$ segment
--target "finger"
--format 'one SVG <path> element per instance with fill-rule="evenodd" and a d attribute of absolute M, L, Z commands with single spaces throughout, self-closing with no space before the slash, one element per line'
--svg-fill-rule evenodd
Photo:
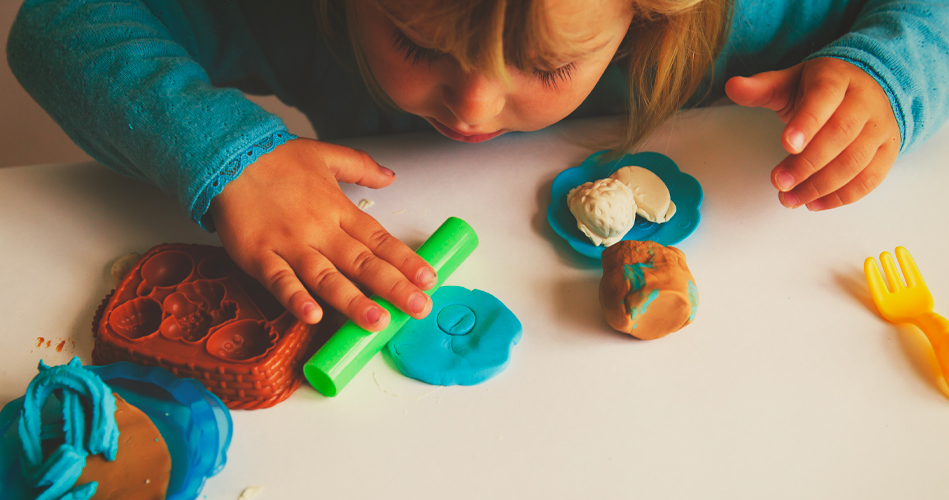
<path fill-rule="evenodd" d="M 760 73 L 749 77 L 733 77 L 726 83 L 725 90 L 728 97 L 738 105 L 749 107 L 762 107 L 776 111 L 784 110 L 792 106 L 803 67 L 803 63 L 784 70 Z"/>
<path fill-rule="evenodd" d="M 276 253 L 268 252 L 265 256 L 257 261 L 257 265 L 250 268 L 251 274 L 292 314 L 305 323 L 312 324 L 318 323 L 322 319 L 323 311 L 300 281 L 288 263 Z"/>
<path fill-rule="evenodd" d="M 794 202 L 790 208 L 810 203 L 831 193 L 841 188 L 856 177 L 868 166 L 880 147 L 881 137 L 871 131 L 860 135 L 822 168 L 806 178 L 784 196 L 784 200 Z M 796 157 L 788 157 L 797 160 L 809 152 L 807 151 Z M 804 160 L 807 166 L 802 168 L 809 168 L 814 163 Z M 776 171 L 783 168 L 779 166 Z"/>
<path fill-rule="evenodd" d="M 811 202 L 807 206 L 810 211 L 817 211 L 830 209 L 853 203 L 864 197 L 883 182 L 898 154 L 899 147 L 891 142 L 887 142 L 879 148 L 870 163 L 855 177 L 838 190 Z"/>
<path fill-rule="evenodd" d="M 875 140 L 874 146 L 879 144 L 881 135 L 878 130 L 864 131 L 869 117 L 869 111 L 856 100 L 845 100 L 802 152 L 787 157 L 772 171 L 772 184 L 781 191 L 788 191 L 794 188 L 816 173 L 824 170 L 862 134 L 870 136 Z M 865 157 L 860 165 L 861 168 L 867 164 L 872 156 Z M 818 196 L 814 196 L 807 199 L 801 199 L 801 203 L 807 203 Z M 855 171 L 850 178 L 856 175 Z M 866 153 L 871 152 L 860 150 Z"/>
<path fill-rule="evenodd" d="M 332 307 L 341 312 L 361 327 L 369 331 L 379 331 L 388 325 L 390 317 L 387 311 L 362 293 L 357 287 L 338 270 L 328 258 L 317 251 L 310 248 L 289 258 L 300 277 L 309 289 L 322 298 Z"/>
<path fill-rule="evenodd" d="M 825 70 L 808 73 L 803 71 L 801 78 L 800 98 L 796 104 L 792 113 L 782 134 L 782 142 L 786 150 L 792 154 L 800 153 L 840 106 L 844 99 L 849 85 L 849 79 L 839 72 Z"/>
<path fill-rule="evenodd" d="M 373 188 L 379 188 L 387 186 L 395 180 L 395 173 L 391 170 L 378 164 L 366 152 L 342 146 L 325 143 L 320 143 L 328 147 L 324 149 L 323 160 L 338 181 Z"/>
<path fill-rule="evenodd" d="M 376 255 L 362 243 L 345 234 L 341 234 L 333 239 L 333 243 L 320 250 L 344 274 L 355 281 L 362 284 L 413 318 L 420 319 L 426 317 L 432 306 L 430 297 L 412 283 L 393 266 Z"/>
<path fill-rule="evenodd" d="M 433 287 L 437 282 L 437 276 L 434 270 L 428 263 L 401 241 L 390 234 L 372 217 L 360 211 L 355 211 L 341 221 L 341 226 L 343 230 L 367 247 L 371 252 L 389 263 L 402 274 L 423 290 L 427 290 Z"/>

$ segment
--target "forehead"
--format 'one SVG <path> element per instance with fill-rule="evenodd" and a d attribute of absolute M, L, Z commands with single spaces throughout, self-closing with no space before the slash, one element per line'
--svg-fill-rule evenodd
<path fill-rule="evenodd" d="M 553 40 L 559 39 L 567 45 L 583 45 L 610 37 L 612 28 L 630 19 L 632 11 L 632 0 L 508 0 L 503 2 L 508 11 L 516 10 L 523 11 L 523 5 L 529 3 L 541 13 L 537 20 Z M 438 12 L 443 14 L 436 17 L 443 19 L 444 13 L 454 11 L 470 15 L 473 11 L 469 9 L 454 9 L 453 5 L 462 0 L 375 0 L 385 13 L 398 22 L 411 26 L 413 30 L 424 36 L 426 31 L 438 31 L 438 26 L 427 26 L 415 20 L 428 18 L 427 13 Z M 491 14 L 491 8 L 476 11 L 486 20 Z"/>

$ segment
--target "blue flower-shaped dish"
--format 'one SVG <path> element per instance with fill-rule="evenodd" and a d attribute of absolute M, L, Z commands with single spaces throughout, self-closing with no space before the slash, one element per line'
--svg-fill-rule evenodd
<path fill-rule="evenodd" d="M 172 461 L 172 465 L 166 500 L 192 500 L 197 498 L 207 478 L 216 474 L 224 467 L 233 429 L 230 413 L 221 400 L 207 390 L 196 379 L 179 379 L 163 368 L 148 368 L 124 362 L 109 365 L 84 367 L 100 377 L 113 391 L 146 414 L 156 426 L 167 444 Z M 3 498 L 13 500 L 28 499 L 34 497 L 22 479 L 15 425 L 19 418 L 23 397 L 9 402 L 0 412 L 0 482 L 3 486 Z"/>
<path fill-rule="evenodd" d="M 624 236 L 623 240 L 645 241 L 650 240 L 666 246 L 673 245 L 685 239 L 696 229 L 700 221 L 699 209 L 704 195 L 701 186 L 695 178 L 680 171 L 677 165 L 667 156 L 653 152 L 644 152 L 625 156 L 615 161 L 601 163 L 601 157 L 608 152 L 602 151 L 589 157 L 578 166 L 565 170 L 556 177 L 551 188 L 552 200 L 547 213 L 549 223 L 555 232 L 566 240 L 570 246 L 583 255 L 599 260 L 605 247 L 595 245 L 578 229 L 576 219 L 570 211 L 567 202 L 567 196 L 570 190 L 586 182 L 591 182 L 608 177 L 617 170 L 625 166 L 640 166 L 653 172 L 665 183 L 670 192 L 672 202 L 676 205 L 676 214 L 668 221 L 661 224 L 652 223 L 638 216 L 632 229 Z"/>
<path fill-rule="evenodd" d="M 521 324 L 514 314 L 495 297 L 483 291 L 454 286 L 443 286 L 432 295 L 433 310 L 425 319 L 408 322 L 387 344 L 388 351 L 400 371 L 405 375 L 433 385 L 475 385 L 491 378 L 505 369 L 509 363 L 511 347 L 519 341 L 522 331 Z"/>

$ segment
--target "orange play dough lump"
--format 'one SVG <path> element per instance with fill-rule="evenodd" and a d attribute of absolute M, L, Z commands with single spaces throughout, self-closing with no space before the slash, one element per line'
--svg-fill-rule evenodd
<path fill-rule="evenodd" d="M 166 443 L 150 418 L 140 410 L 113 393 L 116 400 L 115 419 L 119 429 L 119 444 L 115 460 L 110 462 L 100 455 L 91 455 L 87 457 L 84 469 L 76 485 L 86 484 L 93 481 L 97 481 L 97 490 L 92 500 L 165 500 L 170 476 L 171 460 Z"/>
<path fill-rule="evenodd" d="M 607 321 L 613 328 L 644 340 L 658 339 L 682 328 L 693 320 L 698 306 L 698 293 L 691 273 L 686 264 L 685 254 L 677 248 L 663 246 L 651 241 L 622 241 L 605 249 L 602 255 L 601 262 L 604 273 L 599 288 L 600 301 Z"/>

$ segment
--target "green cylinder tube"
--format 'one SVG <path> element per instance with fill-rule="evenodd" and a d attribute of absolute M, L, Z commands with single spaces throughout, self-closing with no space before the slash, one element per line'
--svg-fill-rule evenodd
<path fill-rule="evenodd" d="M 390 320 L 386 328 L 378 332 L 369 332 L 348 320 L 307 362 L 303 368 L 305 377 L 314 388 L 324 395 L 331 397 L 337 395 L 348 383 L 388 342 L 411 317 L 395 307 L 388 301 L 374 295 L 372 299 L 389 312 Z M 417 253 L 433 267 L 438 278 L 435 286 L 425 292 L 429 295 L 435 292 L 468 257 L 478 245 L 478 237 L 469 224 L 458 218 L 450 217 L 422 244 Z"/>

